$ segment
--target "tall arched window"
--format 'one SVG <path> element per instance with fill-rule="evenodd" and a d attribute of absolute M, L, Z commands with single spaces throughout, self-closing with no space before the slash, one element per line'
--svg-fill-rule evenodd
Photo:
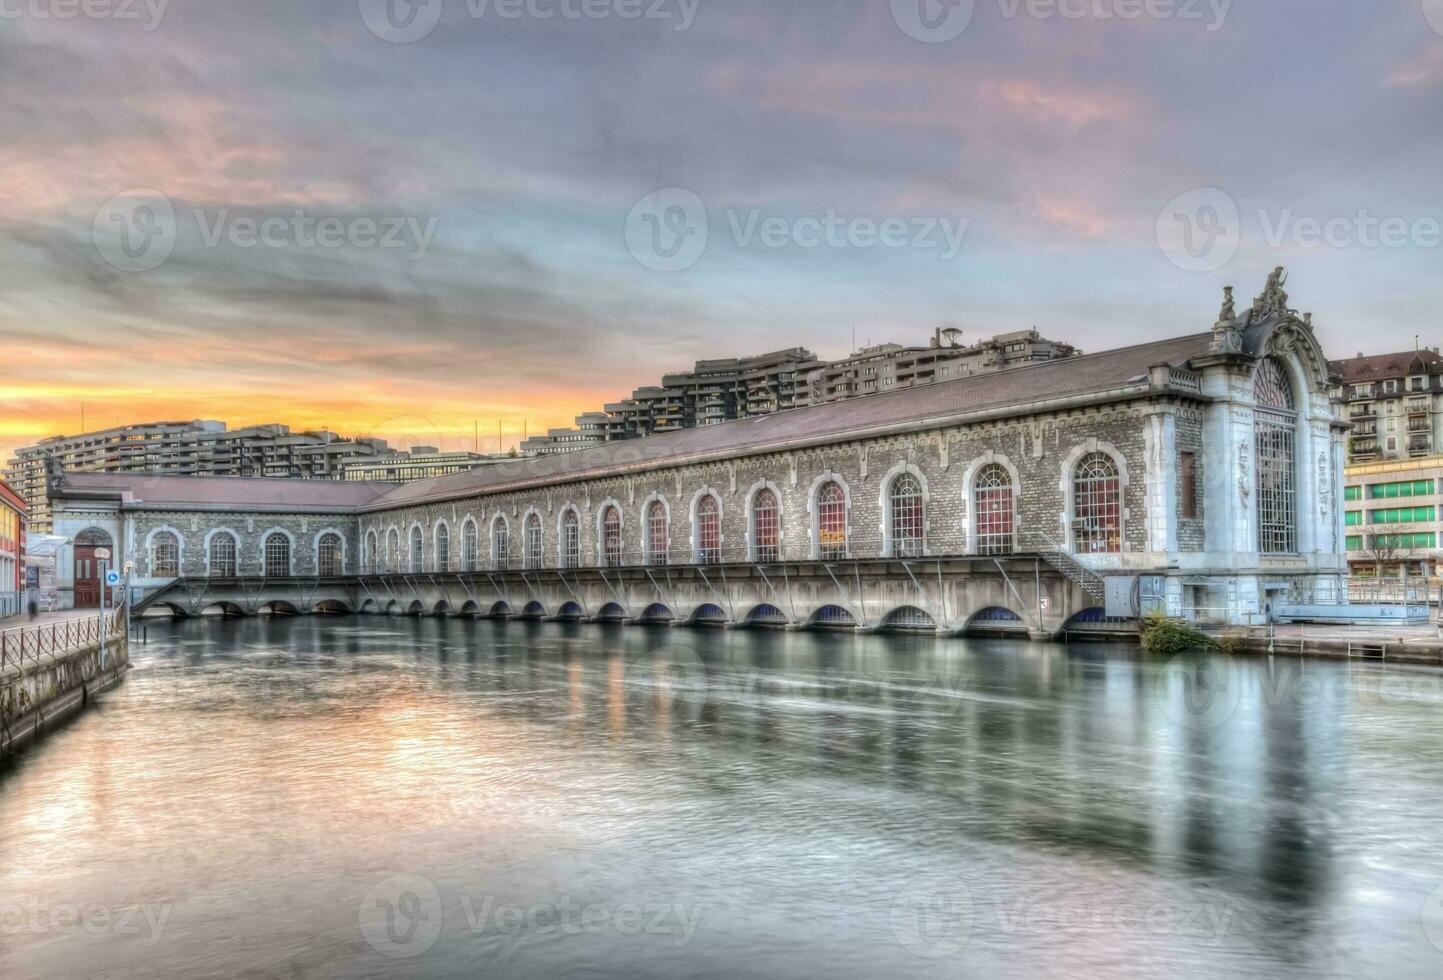
<path fill-rule="evenodd" d="M 602 567 L 619 567 L 622 563 L 622 522 L 619 510 L 614 505 L 608 505 L 603 513 L 602 521 L 601 562 Z"/>
<path fill-rule="evenodd" d="M 1113 459 L 1105 453 L 1095 452 L 1085 455 L 1076 465 L 1073 475 L 1073 531 L 1074 551 L 1083 554 L 1116 553 L 1121 552 L 1122 521 L 1121 484 L 1118 467 Z"/>
<path fill-rule="evenodd" d="M 696 513 L 696 537 L 697 561 L 701 564 L 717 564 L 721 561 L 720 546 L 720 504 L 716 497 L 708 492 L 698 501 Z"/>
<path fill-rule="evenodd" d="M 1291 554 L 1297 551 L 1296 493 L 1295 475 L 1297 414 L 1293 388 L 1282 365 L 1272 358 L 1264 358 L 1256 370 L 1254 390 L 1257 406 L 1255 421 L 1257 468 L 1258 543 L 1260 552 L 1266 554 Z"/>
<path fill-rule="evenodd" d="M 579 520 L 576 510 L 568 508 L 562 515 L 558 545 L 558 557 L 560 566 L 565 569 L 574 569 L 580 566 L 580 537 Z"/>
<path fill-rule="evenodd" d="M 266 536 L 264 543 L 264 573 L 268 578 L 287 577 L 291 574 L 291 547 L 289 537 L 278 531 Z"/>
<path fill-rule="evenodd" d="M 434 559 L 436 570 L 442 572 L 450 571 L 450 544 L 449 527 L 443 523 L 438 523 L 435 533 L 435 552 Z"/>
<path fill-rule="evenodd" d="M 538 514 L 532 513 L 526 520 L 524 528 L 524 567 L 528 569 L 539 569 L 544 565 L 543 551 L 543 535 L 541 519 Z"/>
<path fill-rule="evenodd" d="M 984 467 L 976 477 L 973 495 L 973 511 L 975 520 L 977 553 L 983 555 L 1001 555 L 1013 553 L 1014 545 L 1014 496 L 1011 476 L 1003 466 L 993 463 Z"/>
<path fill-rule="evenodd" d="M 780 557 L 780 516 L 779 503 L 774 492 L 765 488 L 756 493 L 753 499 L 751 520 L 753 553 L 752 560 L 761 563 L 769 563 L 778 561 Z"/>
<path fill-rule="evenodd" d="M 822 485 L 816 499 L 819 554 L 822 560 L 833 560 L 845 558 L 847 553 L 847 519 L 845 494 L 841 486 L 833 480 Z"/>
<path fill-rule="evenodd" d="M 335 577 L 343 574 L 344 553 L 342 540 L 338 534 L 327 532 L 320 537 L 317 547 L 317 573 L 323 577 Z"/>
<path fill-rule="evenodd" d="M 463 523 L 462 548 L 462 558 L 465 571 L 473 572 L 478 570 L 479 548 L 479 536 L 475 521 L 469 518 Z"/>
<path fill-rule="evenodd" d="M 661 500 L 653 500 L 648 506 L 646 516 L 646 558 L 649 565 L 657 566 L 667 564 L 668 538 L 668 526 L 666 508 Z"/>
<path fill-rule="evenodd" d="M 890 487 L 889 498 L 891 542 L 891 557 L 921 557 L 925 552 L 925 510 L 921 484 L 913 474 L 904 472 L 897 476 Z"/>
<path fill-rule="evenodd" d="M 507 566 L 509 543 L 509 528 L 504 516 L 498 515 L 493 522 L 492 539 L 492 567 L 496 570 L 505 570 Z"/>
<path fill-rule="evenodd" d="M 373 529 L 367 532 L 364 559 L 368 571 L 372 572 L 379 571 L 381 567 L 377 532 Z"/>
<path fill-rule="evenodd" d="M 209 543 L 208 568 L 210 577 L 234 578 L 237 573 L 237 549 L 236 540 L 229 532 L 221 531 L 212 536 Z"/>
<path fill-rule="evenodd" d="M 409 536 L 409 570 L 413 573 L 418 573 L 424 571 L 423 560 L 423 546 L 424 536 L 420 526 L 412 526 Z"/>
<path fill-rule="evenodd" d="M 387 546 L 384 564 L 386 572 L 397 572 L 400 568 L 400 538 L 398 529 L 392 528 L 387 535 Z"/>
<path fill-rule="evenodd" d="M 173 532 L 163 531 L 154 535 L 151 542 L 150 565 L 150 573 L 152 577 L 178 577 L 180 573 L 180 551 L 178 538 Z"/>

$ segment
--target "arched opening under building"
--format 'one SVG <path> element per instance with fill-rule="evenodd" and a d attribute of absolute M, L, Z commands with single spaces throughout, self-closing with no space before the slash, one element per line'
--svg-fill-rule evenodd
<path fill-rule="evenodd" d="M 675 617 L 669 607 L 661 603 L 653 603 L 645 608 L 641 617 L 641 622 L 652 623 L 671 623 Z"/>
<path fill-rule="evenodd" d="M 348 615 L 350 610 L 345 603 L 339 600 L 331 599 L 327 599 L 316 603 L 313 609 L 314 614 L 319 615 Z"/>
<path fill-rule="evenodd" d="M 511 607 L 504 601 L 496 601 L 491 607 L 488 613 L 489 616 L 495 618 L 508 617 L 512 615 Z"/>
<path fill-rule="evenodd" d="M 936 624 L 934 620 L 928 613 L 921 609 L 913 606 L 903 606 L 891 611 L 882 621 L 882 629 L 897 632 L 931 632 L 936 630 Z"/>
<path fill-rule="evenodd" d="M 603 606 L 596 616 L 597 621 L 608 622 L 615 622 L 624 619 L 626 614 L 624 609 L 620 604 L 613 602 L 609 602 Z"/>
<path fill-rule="evenodd" d="M 526 619 L 539 619 L 544 617 L 546 613 L 545 607 L 539 600 L 532 600 L 524 606 L 521 614 L 521 618 Z"/>
<path fill-rule="evenodd" d="M 769 604 L 760 604 L 752 609 L 746 616 L 744 621 L 746 625 L 763 628 L 773 628 L 785 626 L 789 621 L 785 614 L 778 608 Z"/>
<path fill-rule="evenodd" d="M 694 611 L 691 617 L 691 623 L 698 625 L 720 626 L 725 624 L 729 619 L 726 613 L 719 605 L 708 603 L 700 606 Z"/>
<path fill-rule="evenodd" d="M 257 611 L 259 615 L 268 616 L 299 616 L 301 611 L 289 602 L 282 600 L 272 600 L 262 604 Z"/>
<path fill-rule="evenodd" d="M 976 613 L 968 620 L 964 632 L 969 635 L 1014 635 L 1027 630 L 1026 624 L 1018 614 L 1004 607 L 988 607 Z"/>
<path fill-rule="evenodd" d="M 200 615 L 206 618 L 239 618 L 244 616 L 244 611 L 239 605 L 229 602 L 217 602 L 203 608 Z"/>
<path fill-rule="evenodd" d="M 817 610 L 811 619 L 810 625 L 820 629 L 850 630 L 857 626 L 857 620 L 849 610 L 837 605 L 826 605 Z"/>
<path fill-rule="evenodd" d="M 557 618 L 570 620 L 579 619 L 583 616 L 583 609 L 576 601 L 567 601 L 560 607 Z"/>

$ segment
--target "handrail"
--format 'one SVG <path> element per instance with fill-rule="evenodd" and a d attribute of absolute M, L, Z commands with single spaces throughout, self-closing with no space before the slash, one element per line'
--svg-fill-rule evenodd
<path fill-rule="evenodd" d="M 42 658 L 58 656 L 85 645 L 99 642 L 102 634 L 102 620 L 98 613 L 94 616 L 85 616 L 0 630 L 0 671 L 14 665 L 21 667 L 28 660 L 39 666 Z M 121 609 L 105 613 L 104 621 L 104 636 L 108 639 L 122 637 L 126 629 L 125 611 Z"/>

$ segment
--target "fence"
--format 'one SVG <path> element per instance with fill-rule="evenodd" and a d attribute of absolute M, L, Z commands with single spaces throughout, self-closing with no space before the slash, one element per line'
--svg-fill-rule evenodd
<path fill-rule="evenodd" d="M 28 660 L 39 666 L 42 657 L 58 656 L 80 647 L 99 642 L 102 632 L 102 621 L 98 613 L 93 616 L 88 616 L 43 624 L 18 627 L 0 631 L 0 671 L 12 665 L 21 666 Z M 123 637 L 127 627 L 124 609 L 106 613 L 104 620 L 104 634 L 108 641 Z"/>

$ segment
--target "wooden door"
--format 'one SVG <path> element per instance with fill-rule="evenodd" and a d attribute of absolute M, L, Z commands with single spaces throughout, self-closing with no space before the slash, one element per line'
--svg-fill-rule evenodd
<path fill-rule="evenodd" d="M 76 608 L 98 608 L 101 593 L 100 562 L 94 555 L 96 545 L 77 545 L 75 549 L 74 582 L 74 604 Z"/>

